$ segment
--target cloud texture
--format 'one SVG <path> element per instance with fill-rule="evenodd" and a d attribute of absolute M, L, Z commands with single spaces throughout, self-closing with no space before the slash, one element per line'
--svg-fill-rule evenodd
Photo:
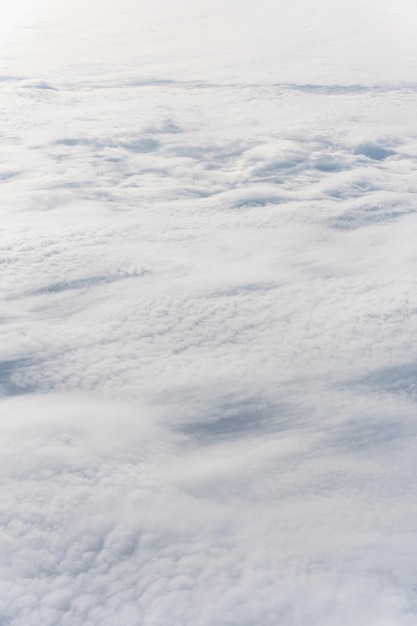
<path fill-rule="evenodd" d="M 417 230 L 415 160 L 417 153 L 416 88 L 409 56 L 416 46 L 408 25 L 414 10 L 409 2 L 335 7 L 333 2 L 257 3 L 256 15 L 251 2 L 175 3 L 101 3 L 61 3 L 60 11 L 46 0 L 35 11 L 5 1 L 2 30 L 9 51 L 0 85 L 5 120 L 1 130 L 2 225 L 0 229 L 0 425 L 2 488 L 0 503 L 0 623 L 9 626 L 348 626 L 410 626 L 415 624 L 416 464 Z M 343 40 L 350 32 L 355 43 L 348 51 Z"/>

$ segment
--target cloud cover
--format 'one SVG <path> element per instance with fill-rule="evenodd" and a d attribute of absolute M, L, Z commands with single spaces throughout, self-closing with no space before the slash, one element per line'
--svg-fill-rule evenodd
<path fill-rule="evenodd" d="M 108 3 L 95 7 L 63 2 L 58 12 L 45 0 L 37 13 L 9 12 L 2 25 L 11 47 L 0 86 L 6 116 L 2 130 L 0 179 L 2 183 L 0 421 L 2 454 L 0 623 L 16 626 L 168 625 L 334 625 L 407 626 L 415 623 L 414 562 L 415 541 L 416 289 L 416 91 L 408 55 L 416 42 L 406 34 L 412 5 L 389 3 L 331 9 L 329 2 L 271 3 L 264 0 L 255 13 L 251 3 L 178 4 Z M 351 33 L 357 44 L 347 49 L 343 33 Z"/>

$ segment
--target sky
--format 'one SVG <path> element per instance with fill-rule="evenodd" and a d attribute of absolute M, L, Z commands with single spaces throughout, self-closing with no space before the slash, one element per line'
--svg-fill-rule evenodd
<path fill-rule="evenodd" d="M 416 622 L 415 555 L 417 548 L 416 420 L 417 410 L 417 235 L 416 6 L 409 0 L 336 3 L 326 0 L 211 0 L 146 1 L 3 0 L 0 9 L 0 36 L 2 42 L 0 176 L 2 191 L 0 234 L 0 626 L 414 626 Z"/>

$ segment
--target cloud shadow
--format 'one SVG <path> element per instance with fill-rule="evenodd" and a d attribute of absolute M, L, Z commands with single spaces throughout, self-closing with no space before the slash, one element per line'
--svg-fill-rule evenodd
<path fill-rule="evenodd" d="M 234 440 L 250 436 L 274 432 L 284 431 L 295 427 L 294 419 L 287 407 L 271 404 L 261 399 L 254 398 L 236 399 L 227 397 L 218 402 L 211 412 L 197 421 L 192 421 L 179 427 L 178 430 L 191 438 L 201 445 L 210 445 L 226 440 Z"/>
<path fill-rule="evenodd" d="M 33 392 L 34 389 L 17 384 L 14 380 L 15 375 L 22 370 L 34 365 L 34 359 L 26 357 L 16 359 L 4 360 L 0 361 L 0 396 L 14 396 L 26 394 Z"/>

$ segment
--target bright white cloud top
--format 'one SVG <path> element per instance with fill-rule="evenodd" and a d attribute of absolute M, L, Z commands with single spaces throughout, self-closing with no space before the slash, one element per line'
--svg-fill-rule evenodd
<path fill-rule="evenodd" d="M 0 502 L 0 623 L 9 626 L 410 626 L 416 625 L 415 554 L 417 547 L 417 355 L 416 72 L 415 4 L 404 0 L 335 3 L 329 0 L 269 1 L 44 1 L 3 0 L 1 10 L 3 58 L 0 82 L 2 110 L 0 179 L 2 184 L 1 265 L 0 457 L 3 477 Z"/>

